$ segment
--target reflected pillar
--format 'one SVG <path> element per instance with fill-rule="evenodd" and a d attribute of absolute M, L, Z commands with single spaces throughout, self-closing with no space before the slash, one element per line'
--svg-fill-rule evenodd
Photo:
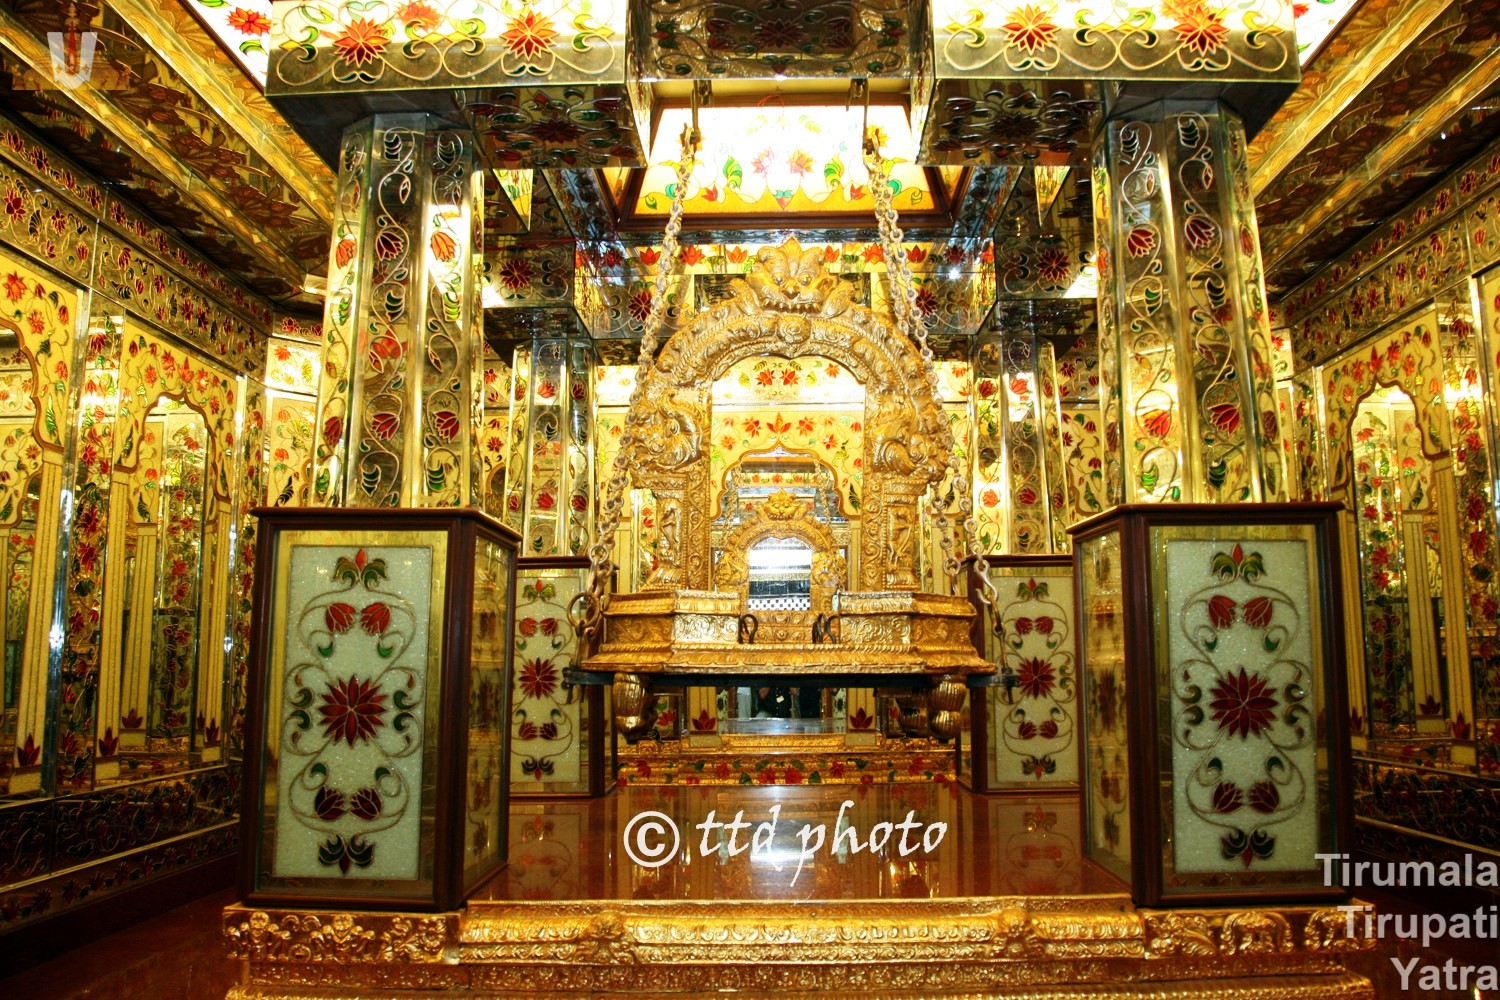
<path fill-rule="evenodd" d="M 988 552 L 1016 555 L 1033 555 L 1067 551 L 1065 484 L 1053 345 L 1031 327 L 1005 331 L 1002 340 L 979 344 L 974 354 L 975 384 L 982 387 L 976 398 L 976 445 L 975 508 L 982 520 L 981 540 Z"/>
<path fill-rule="evenodd" d="M 1098 314 L 1107 490 L 1110 502 L 1264 502 L 1286 500 L 1261 254 L 1247 175 L 1245 130 L 1236 116 L 1218 103 L 1159 102 L 1106 118 L 1096 142 L 1093 174 L 1099 277 Z"/>
<path fill-rule="evenodd" d="M 482 406 L 479 282 L 482 189 L 471 134 L 428 115 L 378 115 L 346 128 L 339 147 L 337 196 L 330 257 L 313 473 L 313 504 L 320 506 L 385 507 L 458 507 L 478 505 L 477 452 Z"/>
<path fill-rule="evenodd" d="M 593 422 L 594 350 L 589 340 L 537 339 L 515 351 L 512 373 L 512 397 L 504 522 L 522 534 L 522 556 L 584 556 L 592 542 L 594 527 L 593 469 L 594 461 Z"/>

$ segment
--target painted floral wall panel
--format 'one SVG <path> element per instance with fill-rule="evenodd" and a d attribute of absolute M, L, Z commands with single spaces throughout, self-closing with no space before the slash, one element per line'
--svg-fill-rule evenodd
<path fill-rule="evenodd" d="M 1100 380 L 1098 354 L 1096 350 L 1078 345 L 1057 361 L 1056 368 L 1058 398 L 1065 403 L 1089 400 L 1098 401 Z"/>
<path fill-rule="evenodd" d="M 1015 685 L 989 688 L 993 759 L 991 763 L 992 784 L 1034 787 L 1076 783 L 1079 776 L 1073 566 L 992 566 L 990 573 L 999 596 L 994 609 L 995 626 L 986 634 L 986 659 L 1015 675 Z"/>
<path fill-rule="evenodd" d="M 436 708 L 428 699 L 439 674 L 434 652 L 442 632 L 442 595 L 446 534 L 441 532 L 391 532 L 388 543 L 357 548 L 341 543 L 334 532 L 284 532 L 276 575 L 287 596 L 272 632 L 284 637 L 274 654 L 268 751 L 277 757 L 274 841 L 269 872 L 273 878 L 337 878 L 355 873 L 365 879 L 416 880 L 431 875 L 431 830 L 425 829 L 424 752 L 435 738 Z"/>
<path fill-rule="evenodd" d="M 1428 506 L 1430 475 L 1419 475 L 1429 464 L 1420 460 L 1420 440 L 1415 451 L 1402 448 L 1402 438 L 1418 437 L 1412 409 L 1372 398 L 1362 404 L 1353 421 L 1354 459 L 1353 500 L 1355 504 L 1360 573 L 1369 717 L 1378 729 L 1414 724 L 1415 716 L 1409 599 L 1407 557 L 1420 557 L 1417 552 L 1408 552 L 1402 528 L 1404 512 Z"/>
<path fill-rule="evenodd" d="M 268 388 L 306 395 L 316 396 L 319 379 L 319 345 L 272 336 L 268 348 L 265 382 Z"/>
<path fill-rule="evenodd" d="M 24 367 L 0 369 L 0 417 L 19 416 L 28 416 L 32 414 L 32 391 L 33 380 L 30 366 L 25 363 L 25 357 L 17 358 Z"/>
<path fill-rule="evenodd" d="M 858 516 L 863 475 L 863 406 L 853 409 L 802 409 L 794 404 L 783 407 L 728 411 L 715 410 L 712 415 L 711 477 L 714 484 L 710 510 L 717 510 L 725 473 L 748 454 L 767 452 L 777 448 L 809 455 L 832 469 L 841 506 L 846 516 Z"/>
<path fill-rule="evenodd" d="M 796 404 L 828 406 L 863 407 L 864 388 L 855 375 L 842 365 L 821 357 L 787 359 L 775 357 L 747 358 L 734 364 L 713 385 L 712 402 L 714 406 L 755 407 Z"/>
<path fill-rule="evenodd" d="M 268 64 L 267 45 L 269 41 L 272 6 L 270 0 L 240 0 L 232 4 L 225 0 L 188 0 L 188 6 L 223 44 L 247 74 L 264 87 Z"/>
<path fill-rule="evenodd" d="M 1166 548 L 1159 564 L 1166 656 L 1158 665 L 1159 684 L 1171 700 L 1172 867 L 1178 874 L 1267 870 L 1280 873 L 1322 868 L 1313 856 L 1322 849 L 1320 784 L 1327 783 L 1320 770 L 1316 720 L 1322 707 L 1316 655 L 1321 630 L 1314 584 L 1317 557 L 1310 527 L 1283 533 L 1294 536 L 1228 545 L 1212 539 L 1173 536 L 1173 528 L 1156 529 L 1152 544 Z"/>
<path fill-rule="evenodd" d="M 313 427 L 316 416 L 316 398 L 269 391 L 267 397 L 270 419 L 265 437 L 264 477 L 267 504 L 274 506 L 304 506 L 310 503 L 310 474 L 313 446 Z"/>
<path fill-rule="evenodd" d="M 687 190 L 685 211 L 692 215 L 754 214 L 791 216 L 803 212 L 870 213 L 875 205 L 859 139 L 864 115 L 839 107 L 770 106 L 716 107 L 700 117 L 705 140 Z M 868 108 L 869 120 L 885 136 L 894 205 L 901 211 L 930 211 L 937 205 L 924 172 L 913 163 L 915 148 L 905 110 L 895 105 L 875 105 Z M 689 121 L 688 108 L 666 108 L 656 132 L 657 140 L 634 209 L 638 215 L 665 215 L 673 199 L 667 190 L 676 178 L 672 161 L 678 150 L 681 130 Z"/>
<path fill-rule="evenodd" d="M 30 357 L 45 359 L 38 382 L 34 387 L 33 411 L 40 417 L 36 427 L 39 444 L 45 449 L 61 452 L 64 440 L 60 433 L 66 411 L 78 292 L 72 285 L 63 285 L 33 269 L 16 257 L 0 252 L 0 315 L 19 335 Z"/>
<path fill-rule="evenodd" d="M 621 586 L 624 593 L 638 590 L 655 564 L 655 554 L 658 543 L 654 498 L 650 491 L 634 489 L 630 493 L 621 517 L 621 527 L 617 535 L 615 559 L 621 570 Z M 595 488 L 597 496 L 604 496 L 606 484 L 611 474 L 625 422 L 625 410 L 618 408 L 601 408 L 596 413 L 596 439 Z"/>
<path fill-rule="evenodd" d="M 545 569 L 523 567 L 517 573 L 518 596 L 515 632 L 515 673 L 512 693 L 510 776 L 515 791 L 586 791 L 586 713 L 581 701 L 582 689 L 562 684 L 562 671 L 577 664 L 577 638 L 567 616 L 568 605 L 586 584 L 586 571 L 573 567 Z"/>

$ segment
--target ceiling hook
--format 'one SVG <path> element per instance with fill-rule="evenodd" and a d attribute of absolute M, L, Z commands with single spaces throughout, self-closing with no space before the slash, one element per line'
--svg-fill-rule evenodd
<path fill-rule="evenodd" d="M 700 108 L 712 106 L 713 100 L 712 83 L 708 80 L 697 80 L 693 82 L 690 97 L 692 139 L 695 145 L 701 142 L 702 135 L 699 125 L 699 117 L 698 113 Z"/>

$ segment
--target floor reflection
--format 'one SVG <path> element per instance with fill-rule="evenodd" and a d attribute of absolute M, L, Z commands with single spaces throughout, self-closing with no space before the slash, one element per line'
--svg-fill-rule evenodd
<path fill-rule="evenodd" d="M 1020 894 L 1037 896 L 1120 892 L 1122 885 L 1080 857 L 1080 805 L 1076 796 L 981 798 L 951 784 L 803 787 L 627 787 L 604 799 L 517 803 L 511 807 L 510 865 L 479 896 L 499 900 L 651 899 L 753 900 L 950 898 Z"/>

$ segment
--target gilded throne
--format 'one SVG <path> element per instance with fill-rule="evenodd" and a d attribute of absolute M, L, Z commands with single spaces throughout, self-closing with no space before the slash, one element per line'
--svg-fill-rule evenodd
<path fill-rule="evenodd" d="M 942 740 L 957 735 L 966 686 L 995 671 L 971 645 L 972 608 L 964 597 L 920 591 L 916 539 L 921 498 L 942 480 L 953 439 L 935 394 L 931 368 L 888 316 L 856 302 L 852 285 L 823 269 L 820 251 L 805 251 L 792 239 L 781 247 L 762 249 L 750 274 L 731 283 L 729 296 L 672 336 L 642 379 L 618 460 L 631 485 L 651 490 L 657 500 L 658 560 L 640 592 L 614 595 L 604 613 L 603 643 L 579 675 L 611 680 L 616 728 L 631 741 L 651 730 L 653 691 L 674 686 L 817 678 L 823 685 L 918 689 L 930 697 L 930 731 Z M 848 368 L 865 387 L 861 523 L 851 560 L 857 566 L 849 589 L 839 592 L 847 576 L 826 539 L 818 538 L 818 599 L 806 622 L 789 615 L 765 631 L 747 627 L 742 553 L 730 545 L 715 565 L 711 536 L 710 429 L 711 384 L 739 360 L 763 355 L 828 358 Z M 790 497 L 765 506 L 749 530 L 770 533 L 799 516 Z M 812 625 L 837 610 L 838 629 L 814 635 Z"/>

